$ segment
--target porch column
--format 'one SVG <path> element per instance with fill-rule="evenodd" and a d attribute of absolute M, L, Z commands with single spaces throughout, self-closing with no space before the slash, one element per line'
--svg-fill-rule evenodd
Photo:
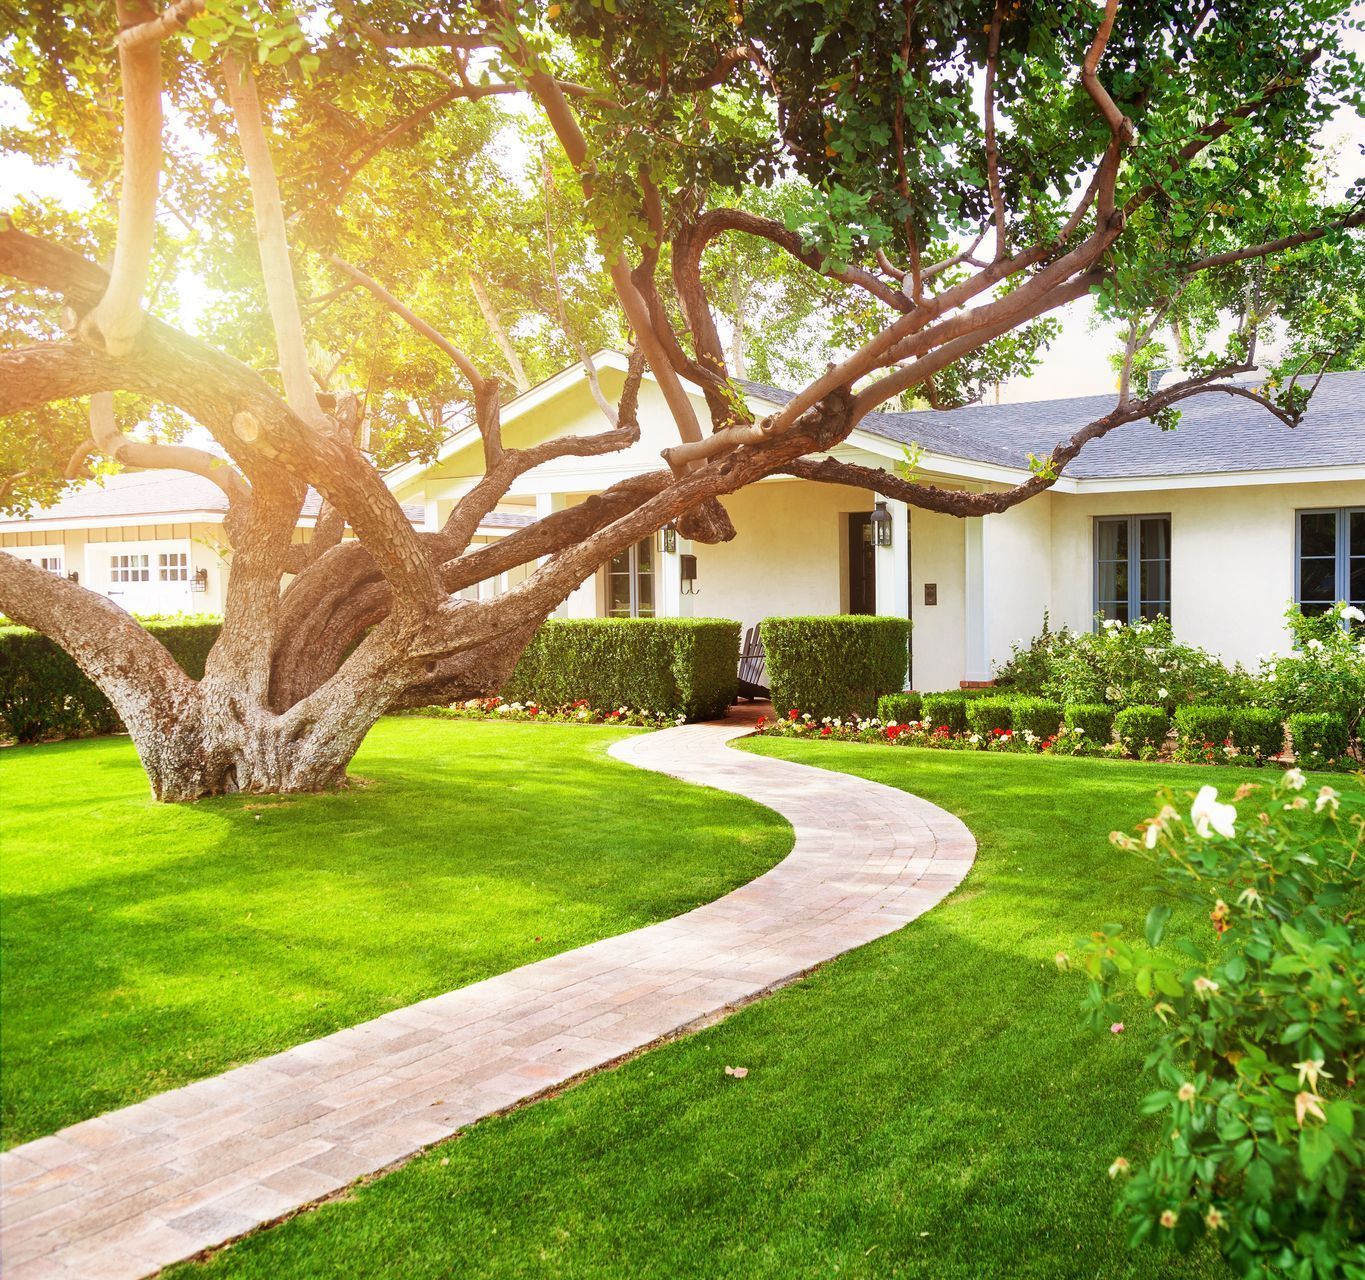
<path fill-rule="evenodd" d="M 905 503 L 889 499 L 886 504 L 892 520 L 892 539 L 890 547 L 876 547 L 875 579 L 876 613 L 882 616 L 909 617 L 909 562 L 910 550 L 909 509 Z"/>
<path fill-rule="evenodd" d="M 596 589 L 595 576 L 589 578 L 587 583 L 575 589 L 566 600 L 559 605 L 550 616 L 556 618 L 594 616 L 596 612 Z M 541 519 L 564 508 L 568 505 L 565 494 L 537 492 L 535 496 L 537 519 Z M 549 557 L 539 557 L 536 562 L 537 567 L 543 565 Z"/>
<path fill-rule="evenodd" d="M 983 523 L 984 517 L 970 517 L 965 520 L 964 617 L 965 625 L 965 664 L 964 679 L 968 681 L 986 681 L 992 678 L 987 640 L 988 624 L 989 574 Z"/>

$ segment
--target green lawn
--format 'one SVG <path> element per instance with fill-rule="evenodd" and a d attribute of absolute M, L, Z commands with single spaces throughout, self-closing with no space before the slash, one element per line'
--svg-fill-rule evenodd
<path fill-rule="evenodd" d="M 906 787 L 962 814 L 981 842 L 978 861 L 964 887 L 929 915 L 702 1033 L 658 1049 L 549 1101 L 481 1124 L 390 1176 L 174 1274 L 181 1280 L 490 1277 L 996 1277 L 1193 1277 L 1222 1274 L 1217 1259 L 1129 1255 L 1111 1215 L 1114 1190 L 1104 1171 L 1116 1154 L 1142 1159 L 1153 1130 L 1135 1119 L 1135 1102 L 1150 1087 L 1140 1071 L 1152 1035 L 1136 1007 L 1125 1035 L 1093 1034 L 1081 1024 L 1081 978 L 1057 972 L 1053 955 L 1099 922 L 1118 919 L 1139 930 L 1148 907 L 1146 865 L 1108 845 L 1107 833 L 1152 812 L 1152 793 L 1161 785 L 1234 787 L 1254 776 L 1245 771 L 767 740 L 749 748 Z M 742 1082 L 724 1075 L 727 1063 L 750 1068 Z M 1359 784 L 1333 779 L 1360 804 Z"/>
<path fill-rule="evenodd" d="M 790 850 L 790 827 L 767 809 L 633 769 L 606 756 L 606 747 L 631 731 L 567 726 L 476 724 L 406 718 L 383 721 L 368 738 L 353 767 L 358 785 L 341 794 L 283 799 L 236 797 L 179 807 L 153 804 L 129 741 L 116 738 L 0 750 L 1 965 L 0 1056 L 6 1145 L 563 950 L 681 912 L 751 879 Z"/>

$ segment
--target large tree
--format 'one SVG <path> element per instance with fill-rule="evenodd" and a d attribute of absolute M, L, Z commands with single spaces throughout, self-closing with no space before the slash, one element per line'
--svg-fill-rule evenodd
<path fill-rule="evenodd" d="M 1348 1 L 878 0 L 479 0 L 416 8 L 387 0 L 278 4 L 271 0 L 79 0 L 33 8 L 0 56 L 31 117 L 5 144 L 77 168 L 102 202 L 83 220 L 29 207 L 0 230 L 0 271 L 12 281 L 0 365 L 8 493 L 30 494 L 97 461 L 196 472 L 224 490 L 233 560 L 222 634 L 197 682 L 117 606 L 76 584 L 0 554 L 0 610 L 54 637 L 108 695 L 130 731 L 158 798 L 176 801 L 229 790 L 307 790 L 336 785 L 369 726 L 388 708 L 496 689 L 540 621 L 614 553 L 672 521 L 703 542 L 734 536 L 720 497 L 776 472 L 871 488 L 919 507 L 962 516 L 1000 512 L 1047 489 L 1088 441 L 1201 393 L 1241 395 L 1266 409 L 1268 429 L 1299 420 L 1313 377 L 1341 343 L 1320 304 L 1363 219 L 1360 191 L 1325 200 L 1313 140 L 1334 109 L 1360 99 L 1361 75 L 1341 45 Z M 942 405 L 1027 362 L 1058 310 L 1088 294 L 1129 332 L 1114 409 L 1058 445 L 1018 486 L 980 493 L 944 489 L 822 457 L 878 405 L 907 394 Z M 657 381 L 680 436 L 659 467 L 487 545 L 472 535 L 521 475 L 553 458 L 610 453 L 638 439 L 637 394 L 645 370 Z M 502 441 L 499 407 L 528 369 L 623 335 L 636 354 L 604 430 L 518 449 Z M 777 412 L 755 421 L 731 375 L 745 290 L 766 306 L 777 295 L 831 303 L 828 362 Z M 365 422 L 380 423 L 393 451 L 426 451 L 461 404 L 482 432 L 485 472 L 438 531 L 415 531 L 358 443 Z M 1279 312 L 1295 317 L 1294 363 L 1256 391 L 1228 377 L 1255 366 L 1257 337 Z M 188 332 L 166 320 L 184 260 L 211 279 L 216 301 Z M 1144 372 L 1164 334 L 1179 333 L 1183 374 L 1150 394 Z M 497 599 L 463 600 L 461 589 L 520 564 L 535 567 Z M 325 501 L 310 542 L 292 540 L 308 485 Z M 187 423 L 210 433 L 213 449 L 184 442 Z M 511 159 L 489 159 L 512 131 Z"/>

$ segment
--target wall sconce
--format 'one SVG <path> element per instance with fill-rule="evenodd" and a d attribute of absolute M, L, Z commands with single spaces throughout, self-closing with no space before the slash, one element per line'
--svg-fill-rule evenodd
<path fill-rule="evenodd" d="M 695 584 L 697 576 L 697 558 L 695 554 L 685 553 L 680 556 L 680 569 L 683 594 L 694 595 L 698 593 Z"/>
<path fill-rule="evenodd" d="M 674 553 L 677 549 L 677 531 L 674 526 L 668 525 L 661 529 L 661 546 L 663 551 L 667 553 Z"/>
<path fill-rule="evenodd" d="M 875 505 L 871 518 L 875 539 L 876 546 L 884 548 L 892 546 L 893 538 L 893 526 L 892 517 L 884 502 L 878 501 Z"/>
<path fill-rule="evenodd" d="M 195 573 L 191 579 L 189 584 L 191 592 L 201 592 L 206 591 L 207 585 L 207 571 L 203 568 L 199 568 Z"/>
<path fill-rule="evenodd" d="M 72 583 L 79 584 L 79 576 L 78 572 L 73 570 L 66 575 L 67 579 Z"/>

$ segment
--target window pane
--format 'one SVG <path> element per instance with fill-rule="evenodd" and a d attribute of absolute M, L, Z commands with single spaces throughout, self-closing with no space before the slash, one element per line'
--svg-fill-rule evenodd
<path fill-rule="evenodd" d="M 653 562 L 653 538 L 646 538 L 636 545 L 636 556 L 638 572 L 644 573 L 652 572 Z"/>
<path fill-rule="evenodd" d="M 1334 604 L 1336 596 L 1336 583 L 1335 560 L 1323 558 L 1312 559 L 1306 558 L 1300 562 L 1300 586 L 1299 597 L 1301 605 L 1313 602 Z"/>
<path fill-rule="evenodd" d="M 1365 509 L 1350 512 L 1349 554 L 1354 557 L 1356 556 L 1365 557 Z"/>
<path fill-rule="evenodd" d="M 1303 513 L 1300 517 L 1300 555 L 1307 557 L 1316 556 L 1335 557 L 1336 547 L 1337 528 L 1335 512 L 1323 512 L 1319 513 Z"/>
<path fill-rule="evenodd" d="M 1128 522 L 1126 518 L 1121 520 L 1102 520 L 1098 522 L 1098 558 L 1102 563 L 1128 559 Z"/>
<path fill-rule="evenodd" d="M 631 617 L 630 596 L 630 581 L 628 573 L 622 574 L 612 572 L 607 576 L 607 608 L 608 616 L 617 617 Z"/>
<path fill-rule="evenodd" d="M 1349 593 L 1351 602 L 1357 605 L 1365 604 L 1365 557 L 1352 558 L 1349 582 Z"/>

